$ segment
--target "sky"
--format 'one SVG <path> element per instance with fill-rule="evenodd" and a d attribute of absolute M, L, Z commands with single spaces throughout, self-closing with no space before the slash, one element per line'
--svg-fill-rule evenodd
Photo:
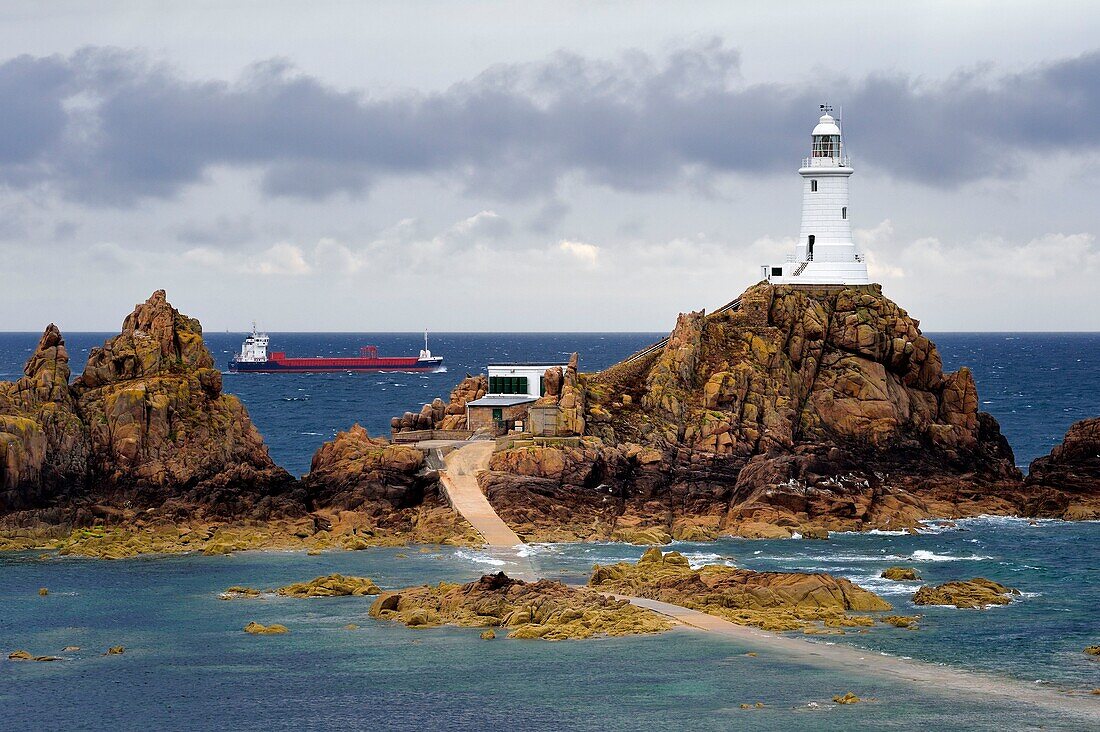
<path fill-rule="evenodd" d="M 929 331 L 1100 331 L 1100 219 L 1096 171 L 1100 162 L 1100 4 L 1085 2 L 536 2 L 54 2 L 0 2 L 0 331 L 35 331 L 54 321 L 65 331 L 114 331 L 134 305 L 162 287 L 173 304 L 211 329 L 244 331 L 254 319 L 271 331 L 668 331 L 678 312 L 722 306 L 760 279 L 760 265 L 783 260 L 798 234 L 801 182 L 797 172 L 822 102 L 841 110 L 852 164 L 850 219 L 875 281 Z"/>

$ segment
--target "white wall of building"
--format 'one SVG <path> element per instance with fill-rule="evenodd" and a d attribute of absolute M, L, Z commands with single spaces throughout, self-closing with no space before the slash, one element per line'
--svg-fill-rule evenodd
<path fill-rule="evenodd" d="M 489 388 L 488 395 L 505 393 L 493 390 L 495 377 L 527 377 L 527 394 L 535 398 L 541 397 L 541 379 L 544 375 L 546 370 L 551 367 L 557 367 L 564 373 L 566 366 L 562 364 L 539 363 L 541 364 L 489 364 L 487 368 L 489 379 Z"/>

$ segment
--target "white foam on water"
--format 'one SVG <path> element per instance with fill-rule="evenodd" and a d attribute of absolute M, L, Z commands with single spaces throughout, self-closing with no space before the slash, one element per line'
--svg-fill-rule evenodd
<path fill-rule="evenodd" d="M 965 561 L 979 561 L 992 559 L 992 557 L 979 555 L 965 556 L 957 556 L 949 554 L 940 554 L 927 550 L 916 550 L 907 558 L 909 561 L 926 562 Z"/>
<path fill-rule="evenodd" d="M 491 557 L 477 552 L 466 550 L 457 550 L 454 555 L 456 558 L 463 559 L 479 564 L 484 564 L 494 566 L 503 566 L 507 563 L 503 560 Z"/>
<path fill-rule="evenodd" d="M 516 556 L 524 558 L 548 554 L 561 554 L 560 549 L 552 544 L 541 543 L 539 544 L 525 544 L 519 547 L 516 551 Z"/>
<path fill-rule="evenodd" d="M 688 561 L 691 568 L 696 569 L 709 564 L 721 564 L 727 566 L 735 566 L 734 562 L 732 558 L 714 553 L 698 552 L 690 552 L 682 554 Z"/>

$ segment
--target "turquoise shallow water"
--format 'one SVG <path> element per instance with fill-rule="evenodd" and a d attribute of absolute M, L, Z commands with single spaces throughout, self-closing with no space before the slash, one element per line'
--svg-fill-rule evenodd
<path fill-rule="evenodd" d="M 62 663 L 0 663 L 0 718 L 7 729 L 248 729 L 663 730 L 916 728 L 1081 728 L 1073 718 L 920 688 L 867 675 L 825 670 L 767 656 L 746 657 L 747 645 L 687 629 L 660 636 L 559 643 L 481 639 L 470 629 L 410 629 L 366 618 L 371 598 L 218 600 L 218 593 L 233 584 L 272 587 L 334 571 L 370 576 L 384 587 L 475 578 L 485 571 L 528 569 L 579 583 L 594 563 L 637 559 L 640 547 L 607 545 L 528 546 L 519 560 L 472 549 L 380 549 L 319 555 L 250 552 L 228 557 L 168 556 L 109 562 L 71 558 L 40 559 L 38 553 L 0 555 L 0 649 L 66 656 Z M 922 630 L 913 632 L 886 627 L 826 640 L 1031 682 L 1039 679 L 1057 690 L 1100 687 L 1100 664 L 1080 653 L 1083 646 L 1100 641 L 1097 613 L 1100 595 L 1094 550 L 1100 524 L 1028 523 L 1002 519 L 961 521 L 959 529 L 921 535 L 839 535 L 827 542 L 734 540 L 677 546 L 696 563 L 729 561 L 754 569 L 829 570 L 884 594 L 901 612 L 923 612 Z M 984 611 L 910 607 L 907 600 L 916 586 L 876 580 L 879 570 L 896 562 L 916 566 L 930 582 L 979 575 L 1009 583 L 1028 593 L 1010 606 Z M 252 637 L 240 630 L 250 620 L 288 624 L 288 636 Z M 845 708 L 830 704 L 831 695 L 849 690 L 877 701 Z M 99 656 L 114 643 L 127 646 L 124 656 Z M 740 702 L 767 703 L 764 710 L 740 711 Z M 81 652 L 59 654 L 65 645 L 82 645 Z M 349 621 L 362 626 L 354 632 L 341 629 Z"/>

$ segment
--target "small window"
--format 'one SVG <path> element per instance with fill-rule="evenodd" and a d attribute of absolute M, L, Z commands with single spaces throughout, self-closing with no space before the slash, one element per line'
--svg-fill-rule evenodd
<path fill-rule="evenodd" d="M 492 408 L 492 419 L 497 422 L 501 422 L 503 419 L 503 410 L 500 408 Z"/>
<path fill-rule="evenodd" d="M 816 180 L 811 180 L 811 191 L 813 192 L 817 192 L 818 190 L 818 181 Z"/>
<path fill-rule="evenodd" d="M 842 219 L 847 219 L 847 207 L 842 207 Z"/>
<path fill-rule="evenodd" d="M 771 276 L 782 276 L 783 272 L 782 267 L 771 267 Z"/>

